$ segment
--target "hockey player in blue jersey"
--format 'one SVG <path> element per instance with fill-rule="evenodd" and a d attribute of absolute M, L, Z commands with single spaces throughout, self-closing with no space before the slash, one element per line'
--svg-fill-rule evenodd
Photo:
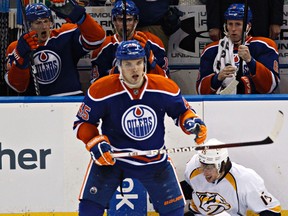
<path fill-rule="evenodd" d="M 199 145 L 205 141 L 207 129 L 204 123 L 196 114 L 182 96 L 179 88 L 173 81 L 162 76 L 153 74 L 146 74 L 147 63 L 145 51 L 137 40 L 122 41 L 116 50 L 116 63 L 120 73 L 106 76 L 98 80 L 91 85 L 78 112 L 74 127 L 77 138 L 83 141 L 87 150 L 91 153 L 92 158 L 89 164 L 87 173 L 85 177 L 79 198 L 79 216 L 102 216 L 105 209 L 109 208 L 109 202 L 117 187 L 122 184 L 122 180 L 126 178 L 138 179 L 147 190 L 156 211 L 162 216 L 180 216 L 184 214 L 184 201 L 177 177 L 170 158 L 167 154 L 161 154 L 154 156 L 138 156 L 113 159 L 111 153 L 115 153 L 144 150 L 165 149 L 164 134 L 165 134 L 164 119 L 166 114 L 174 120 L 176 125 L 181 127 L 186 134 L 196 134 L 195 140 Z M 101 120 L 101 135 L 98 129 Z M 92 187 L 96 189 L 91 192 Z"/>
<path fill-rule="evenodd" d="M 155 35 L 149 32 L 134 31 L 139 21 L 139 10 L 132 0 L 126 0 L 126 32 L 127 40 L 133 39 L 138 40 L 143 47 L 145 47 L 148 63 L 147 73 L 152 73 L 162 75 L 164 76 L 169 75 L 168 60 L 164 46 L 161 40 Z M 115 56 L 116 50 L 119 44 L 124 38 L 123 31 L 123 0 L 117 0 L 112 9 L 112 20 L 115 32 L 115 34 L 107 37 L 101 46 L 93 51 L 92 56 L 91 62 L 92 66 L 92 82 L 99 78 L 115 72 L 112 68 L 115 66 Z"/>
<path fill-rule="evenodd" d="M 264 94 L 273 93 L 278 86 L 280 80 L 278 67 L 279 63 L 278 49 L 276 43 L 271 39 L 263 37 L 253 37 L 248 34 L 251 28 L 252 14 L 249 7 L 247 14 L 247 25 L 243 27 L 244 20 L 245 8 L 244 4 L 233 4 L 229 6 L 224 15 L 226 22 L 225 24 L 226 36 L 219 41 L 214 42 L 205 47 L 201 56 L 200 60 L 199 77 L 196 84 L 196 89 L 199 94 L 225 94 L 222 92 L 231 92 L 233 94 Z M 242 42 L 243 28 L 245 29 L 245 41 Z M 239 82 L 237 87 L 232 83 L 236 83 Z M 239 61 L 241 57 L 243 61 Z"/>
<path fill-rule="evenodd" d="M 30 4 L 26 6 L 26 17 L 30 27 L 30 31 L 23 34 L 18 41 L 14 41 L 8 46 L 6 54 L 7 58 L 7 72 L 5 76 L 6 83 L 15 91 L 24 95 L 35 95 L 34 82 L 32 78 L 30 68 L 31 62 L 36 73 L 36 78 L 39 89 L 38 94 L 45 96 L 50 95 L 60 96 L 79 95 L 83 95 L 77 67 L 78 60 L 90 51 L 101 45 L 105 38 L 105 31 L 90 15 L 85 12 L 85 8 L 78 5 L 74 0 L 70 0 L 66 4 L 66 0 L 51 0 L 51 3 L 55 2 L 51 7 L 55 12 L 58 17 L 66 19 L 67 23 L 63 24 L 61 28 L 57 29 L 50 29 L 53 24 L 51 10 L 45 5 L 41 3 Z M 33 61 L 31 61 L 31 55 L 33 55 Z"/>

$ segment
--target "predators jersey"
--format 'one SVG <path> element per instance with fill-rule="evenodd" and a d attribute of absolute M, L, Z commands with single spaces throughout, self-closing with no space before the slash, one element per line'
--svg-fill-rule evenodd
<path fill-rule="evenodd" d="M 232 166 L 229 172 L 220 180 L 213 183 L 208 183 L 199 168 L 200 166 L 198 155 L 194 155 L 191 160 L 187 163 L 185 171 L 185 179 L 192 188 L 193 189 L 192 198 L 190 205 L 190 209 L 194 212 L 201 215 L 215 215 L 225 211 L 231 215 L 246 215 L 246 210 L 251 210 L 257 213 L 267 210 L 277 213 L 281 211 L 280 203 L 272 194 L 268 192 L 261 177 L 253 170 L 232 162 Z"/>
<path fill-rule="evenodd" d="M 74 129 L 79 139 L 86 143 L 95 136 L 99 134 L 97 128 L 101 120 L 101 128 L 102 134 L 108 137 L 115 153 L 121 152 L 158 149 L 165 148 L 164 141 L 165 130 L 164 123 L 164 118 L 166 114 L 173 119 L 178 126 L 180 116 L 187 112 L 190 112 L 190 107 L 186 100 L 181 95 L 179 87 L 171 80 L 159 75 L 149 74 L 145 75 L 145 82 L 140 89 L 129 89 L 119 79 L 119 74 L 114 74 L 101 78 L 92 84 L 87 93 L 77 115 L 77 119 L 74 123 Z M 117 158 L 117 161 L 121 162 L 125 165 L 130 165 L 141 166 L 160 163 L 167 161 L 167 154 L 152 156 L 142 156 L 122 158 Z"/>
<path fill-rule="evenodd" d="M 95 22 L 91 16 L 87 14 L 84 22 L 78 26 L 75 24 L 63 24 L 61 28 L 51 30 L 50 36 L 45 43 L 40 45 L 34 52 L 33 58 L 41 95 L 46 96 L 53 95 L 62 96 L 83 94 L 77 68 L 77 64 L 80 58 L 87 54 L 91 50 L 97 48 L 105 40 L 105 32 L 101 26 L 96 22 Z M 33 80 L 29 68 L 23 69 L 13 66 L 13 51 L 17 45 L 17 41 L 10 43 L 6 53 L 7 59 L 7 65 L 8 71 L 5 76 L 5 79 L 7 83 L 11 88 L 20 93 L 26 92 L 23 95 L 35 95 Z"/>

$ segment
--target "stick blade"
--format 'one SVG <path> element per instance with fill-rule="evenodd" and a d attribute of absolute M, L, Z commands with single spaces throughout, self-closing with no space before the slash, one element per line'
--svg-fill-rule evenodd
<path fill-rule="evenodd" d="M 274 142 L 278 136 L 283 126 L 284 122 L 284 113 L 280 110 L 278 110 L 278 111 L 275 124 L 273 129 L 269 136 L 273 141 Z"/>

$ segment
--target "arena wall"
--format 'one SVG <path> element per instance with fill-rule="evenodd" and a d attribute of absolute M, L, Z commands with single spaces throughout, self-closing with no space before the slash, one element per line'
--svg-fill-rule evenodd
<path fill-rule="evenodd" d="M 0 117 L 1 121 L 0 128 L 0 188 L 1 194 L 0 215 L 40 215 L 68 215 L 76 215 L 78 206 L 77 198 L 90 156 L 81 142 L 75 138 L 72 127 L 82 97 L 59 98 L 51 97 L 0 97 Z M 249 147 L 233 148 L 229 149 L 232 160 L 239 163 L 252 168 L 262 176 L 268 189 L 280 200 L 283 210 L 283 215 L 287 215 L 288 205 L 287 196 L 288 192 L 287 147 L 288 95 L 256 96 L 246 96 L 186 96 L 190 104 L 204 120 L 208 128 L 208 139 L 213 138 L 226 142 L 252 141 L 262 139 L 268 136 L 273 127 L 278 110 L 282 110 L 285 116 L 284 126 L 275 143 L 268 145 Z M 112 211 L 133 212 L 141 213 L 137 215 L 153 214 L 153 208 L 142 186 L 136 181 L 127 178 L 124 192 L 126 199 L 119 197 L 119 191 L 115 193 L 109 215 L 114 215 Z M 166 117 L 166 141 L 167 147 L 176 147 L 194 145 L 193 136 L 188 136 L 183 133 L 180 128 L 176 127 L 171 119 Z M 194 153 L 176 153 L 171 155 L 175 165 L 179 180 L 183 180 L 183 175 L 185 164 Z"/>

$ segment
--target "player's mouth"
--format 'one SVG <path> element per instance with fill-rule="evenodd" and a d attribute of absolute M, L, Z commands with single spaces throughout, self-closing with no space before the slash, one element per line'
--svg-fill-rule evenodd
<path fill-rule="evenodd" d="M 212 182 L 212 177 L 210 176 L 205 176 L 206 181 L 208 182 Z"/>
<path fill-rule="evenodd" d="M 134 80 L 138 80 L 139 76 L 140 75 L 134 74 L 136 75 L 132 75 L 132 77 Z"/>
<path fill-rule="evenodd" d="M 42 38 L 47 37 L 47 31 L 42 31 L 41 33 L 41 37 L 44 37 Z"/>

